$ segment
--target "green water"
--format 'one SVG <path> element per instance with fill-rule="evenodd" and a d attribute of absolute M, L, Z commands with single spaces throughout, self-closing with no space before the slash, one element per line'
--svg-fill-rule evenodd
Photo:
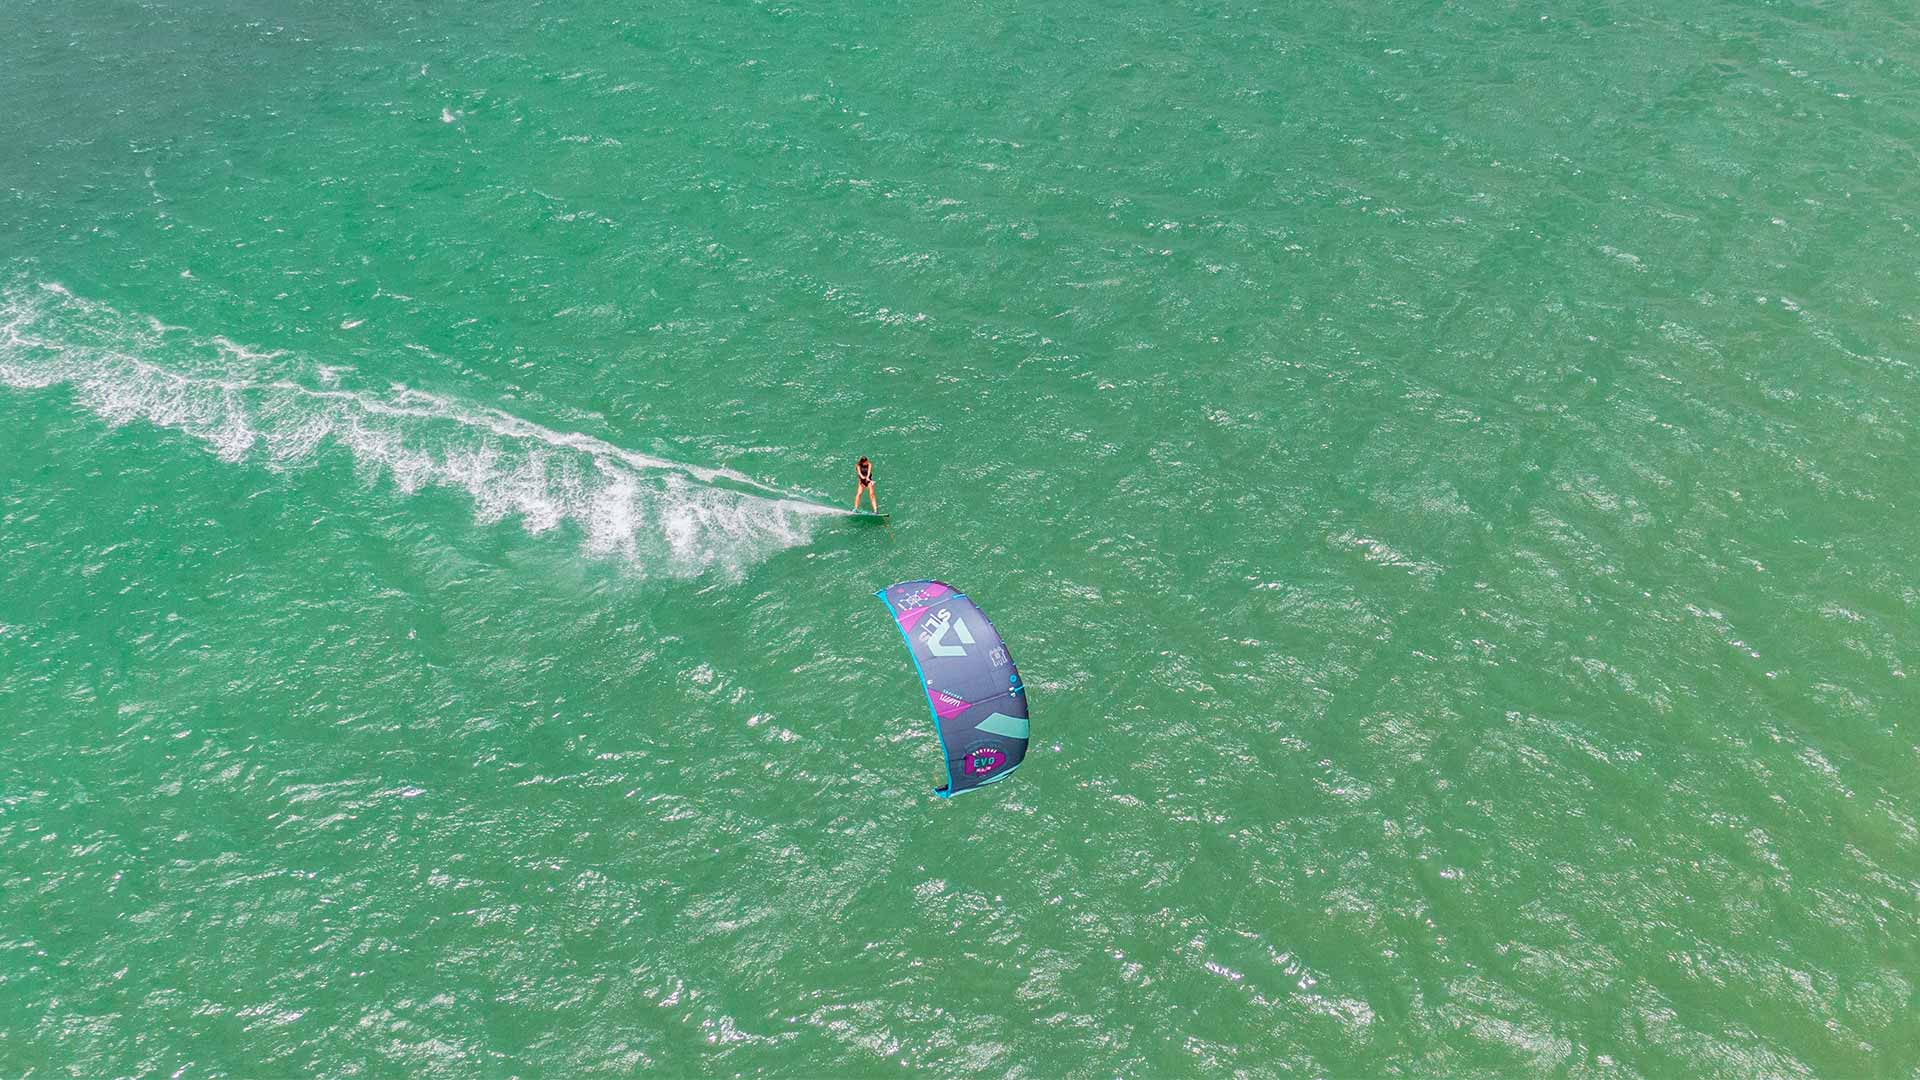
<path fill-rule="evenodd" d="M 175 2 L 11 0 L 0 18 L 0 1075 L 1295 1076 L 1910 1077 L 1920 1062 L 1920 755 L 1915 421 L 1920 410 L 1920 24 L 1908 3 L 1103 3 L 1099 4 Z M 1035 711 L 1033 754 L 1009 782 L 950 802 L 910 661 L 873 589 L 918 576 L 949 579 L 983 604 L 1016 651 Z M 860 453 L 873 456 L 891 531 L 839 519 Z"/>

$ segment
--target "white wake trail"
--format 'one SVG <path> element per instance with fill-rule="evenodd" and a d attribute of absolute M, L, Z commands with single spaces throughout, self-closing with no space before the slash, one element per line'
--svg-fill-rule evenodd
<path fill-rule="evenodd" d="M 312 461 L 331 447 L 343 448 L 370 482 L 385 478 L 403 494 L 441 487 L 466 493 L 483 525 L 515 517 L 531 535 L 574 525 L 588 553 L 621 557 L 648 572 L 687 577 L 710 571 L 735 574 L 781 550 L 806 543 L 819 520 L 840 512 L 778 491 L 733 470 L 689 465 L 631 451 L 586 434 L 553 430 L 508 413 L 397 385 L 386 394 L 312 386 L 260 370 L 285 354 L 252 352 L 221 337 L 202 341 L 155 320 L 134 320 L 55 285 L 0 290 L 0 383 L 19 391 L 68 387 L 75 401 L 113 426 L 142 422 L 190 436 L 227 463 L 255 462 L 284 470 Z"/>

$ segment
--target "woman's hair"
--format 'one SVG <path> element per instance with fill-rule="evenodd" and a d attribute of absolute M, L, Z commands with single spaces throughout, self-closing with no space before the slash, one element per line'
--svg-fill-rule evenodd
<path fill-rule="evenodd" d="M 868 458 L 863 456 L 859 460 L 858 464 L 869 464 Z"/>

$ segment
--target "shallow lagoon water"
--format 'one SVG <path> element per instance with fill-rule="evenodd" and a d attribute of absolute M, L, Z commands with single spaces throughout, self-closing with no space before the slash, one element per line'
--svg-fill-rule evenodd
<path fill-rule="evenodd" d="M 0 43 L 0 856 L 0 1073 L 79 1074 L 1245 1075 L 1904 1076 L 1920 1064 L 1920 744 L 1916 738 L 1914 135 L 1920 130 L 1920 27 L 1900 4 L 1226 5 L 490 5 L 438 12 L 359 3 L 72 6 L 24 0 Z M 966 588 L 1011 642 L 1032 697 L 1035 751 L 1009 783 L 947 803 L 913 671 L 873 589 L 928 575 Z M 835 518 L 860 453 L 875 458 L 890 532 Z"/>

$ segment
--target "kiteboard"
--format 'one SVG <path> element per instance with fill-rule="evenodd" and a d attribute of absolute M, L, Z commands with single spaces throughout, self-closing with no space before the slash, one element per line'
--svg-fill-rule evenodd
<path fill-rule="evenodd" d="M 884 513 L 864 512 L 856 511 L 850 515 L 854 520 L 882 524 L 890 524 L 890 515 Z"/>

